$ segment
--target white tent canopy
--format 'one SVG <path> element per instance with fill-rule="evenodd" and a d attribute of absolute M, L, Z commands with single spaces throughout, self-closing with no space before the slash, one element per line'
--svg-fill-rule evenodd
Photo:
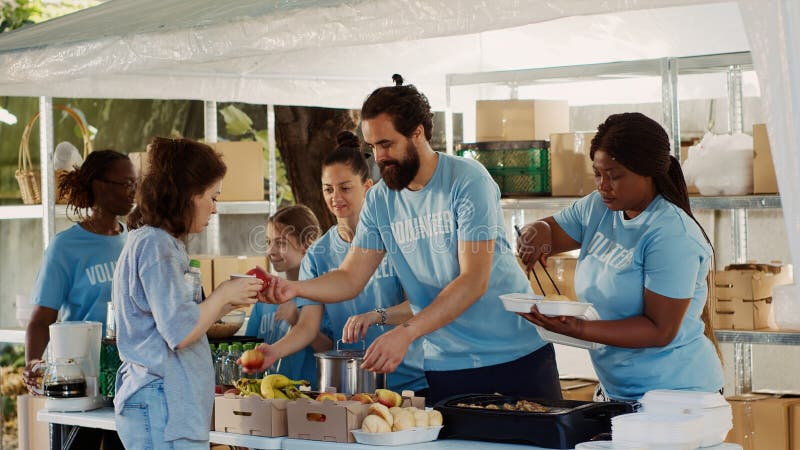
<path fill-rule="evenodd" d="M 800 143 L 800 3 L 796 0 L 746 0 L 719 2 L 699 0 L 296 0 L 240 0 L 229 2 L 214 0 L 114 0 L 55 20 L 0 36 L 0 95 L 21 96 L 188 99 L 358 108 L 366 94 L 377 86 L 389 84 L 391 73 L 400 73 L 426 93 L 435 109 L 445 107 L 445 74 L 502 70 L 744 51 L 751 48 L 763 98 L 790 244 L 797 274 L 800 264 L 800 202 L 800 154 L 796 148 Z"/>
<path fill-rule="evenodd" d="M 271 1 L 247 0 L 224 2 L 205 0 L 112 0 L 98 6 L 0 37 L 0 95 L 129 98 L 176 98 L 357 108 L 367 93 L 377 86 L 389 84 L 391 73 L 400 73 L 427 93 L 435 109 L 445 105 L 445 74 L 742 51 L 749 49 L 737 3 L 682 0 L 571 0 L 567 1 L 473 0 L 360 0 Z"/>

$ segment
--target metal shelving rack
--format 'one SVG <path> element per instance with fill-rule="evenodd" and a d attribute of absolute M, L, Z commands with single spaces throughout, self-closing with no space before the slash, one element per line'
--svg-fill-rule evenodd
<path fill-rule="evenodd" d="M 680 159 L 680 117 L 678 97 L 678 75 L 721 73 L 727 74 L 727 90 L 729 105 L 729 131 L 742 132 L 742 70 L 752 70 L 752 59 L 749 52 L 732 53 L 617 62 L 597 64 L 473 73 L 449 74 L 446 78 L 446 98 L 447 104 L 445 126 L 448 153 L 453 154 L 453 112 L 451 105 L 453 87 L 485 84 L 504 85 L 509 87 L 514 98 L 518 87 L 526 85 L 541 85 L 595 80 L 661 76 L 662 86 L 662 97 L 663 123 L 670 138 L 673 154 Z M 736 262 L 745 262 L 747 258 L 747 211 L 751 209 L 780 208 L 781 204 L 779 195 L 760 196 L 706 197 L 691 197 L 691 205 L 695 209 L 729 210 L 731 215 L 734 254 Z M 752 390 L 752 344 L 800 345 L 800 332 L 742 332 L 717 329 L 716 334 L 721 342 L 734 344 L 735 391 L 737 395 Z M 524 209 L 559 209 L 570 206 L 577 198 L 532 197 L 501 199 L 502 208 L 511 212 L 511 226 L 525 224 Z M 508 236 L 515 236 L 511 229 Z"/>

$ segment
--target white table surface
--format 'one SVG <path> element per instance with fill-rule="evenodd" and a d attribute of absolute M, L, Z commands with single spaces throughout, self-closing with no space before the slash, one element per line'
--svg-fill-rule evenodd
<path fill-rule="evenodd" d="M 210 442 L 219 444 L 249 447 L 253 449 L 276 450 L 386 450 L 392 447 L 366 445 L 355 443 L 335 443 L 284 438 L 285 437 L 272 438 L 211 431 L 210 436 Z M 67 413 L 61 412 L 39 411 L 37 417 L 39 421 L 52 423 L 110 430 L 115 430 L 114 413 L 112 408 L 106 407 L 92 411 Z M 476 441 L 454 440 L 445 439 L 432 442 L 402 446 L 403 449 L 414 450 L 514 450 L 547 450 L 540 447 L 512 444 L 507 444 Z M 701 450 L 742 450 L 741 446 L 734 444 L 722 444 L 718 446 L 705 448 Z"/>

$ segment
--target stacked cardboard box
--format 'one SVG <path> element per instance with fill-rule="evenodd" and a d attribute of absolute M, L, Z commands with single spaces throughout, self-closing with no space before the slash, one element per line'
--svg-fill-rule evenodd
<path fill-rule="evenodd" d="M 714 308 L 714 326 L 718 329 L 727 329 L 750 330 L 768 328 L 770 315 L 772 308 L 772 288 L 777 285 L 788 284 L 792 282 L 792 273 L 788 266 L 756 264 L 727 266 L 725 271 L 716 271 L 714 280 L 716 297 Z"/>
<path fill-rule="evenodd" d="M 551 100 L 487 100 L 476 102 L 476 142 L 499 141 L 515 141 L 548 140 L 553 133 L 563 133 L 569 131 L 569 107 L 567 101 Z"/>
<path fill-rule="evenodd" d="M 559 133 L 550 135 L 550 160 L 551 192 L 553 196 L 574 197 L 572 196 L 582 197 L 594 191 L 596 187 L 590 154 L 591 141 L 595 133 Z"/>
<path fill-rule="evenodd" d="M 765 124 L 754 124 L 753 129 L 753 145 L 754 157 L 753 161 L 754 191 L 755 194 L 771 194 L 778 193 L 778 187 L 766 126 Z"/>
<path fill-rule="evenodd" d="M 286 436 L 288 432 L 287 419 L 287 399 L 265 399 L 253 396 L 244 398 L 226 395 L 215 397 L 214 410 L 214 429 L 218 431 L 241 434 L 270 437 Z"/>
<path fill-rule="evenodd" d="M 726 442 L 741 444 L 743 450 L 800 450 L 800 397 L 794 396 L 788 396 L 780 397 L 772 395 L 758 394 L 747 394 L 742 396 L 728 397 L 733 411 L 733 429 L 729 432 Z"/>

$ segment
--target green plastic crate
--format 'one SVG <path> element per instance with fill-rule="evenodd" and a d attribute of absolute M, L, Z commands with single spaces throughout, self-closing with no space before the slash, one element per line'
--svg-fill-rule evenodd
<path fill-rule="evenodd" d="M 106 398 L 113 398 L 115 394 L 115 384 L 116 374 L 121 362 L 115 343 L 107 342 L 103 342 L 101 348 L 99 381 L 98 379 L 100 393 Z"/>
<path fill-rule="evenodd" d="M 502 195 L 509 196 L 549 195 L 551 191 L 550 184 L 549 145 L 548 141 L 511 141 L 507 142 L 488 142 L 465 144 L 461 144 L 457 151 L 458 156 L 476 160 L 485 166 L 499 187 Z"/>

